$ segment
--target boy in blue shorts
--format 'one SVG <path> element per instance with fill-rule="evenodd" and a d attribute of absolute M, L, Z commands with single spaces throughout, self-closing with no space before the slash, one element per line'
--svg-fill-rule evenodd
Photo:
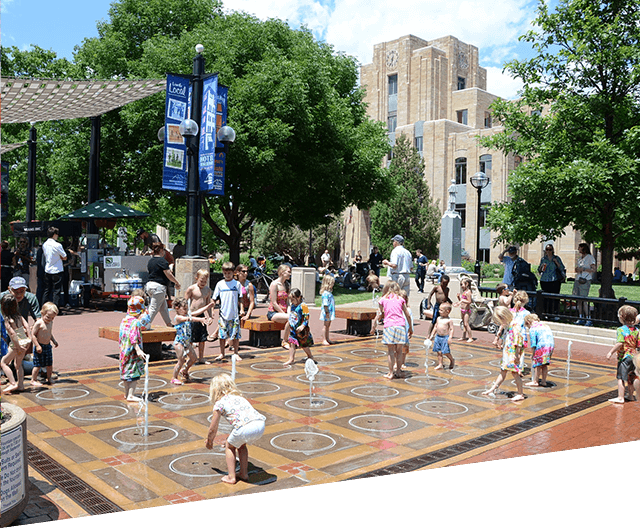
<path fill-rule="evenodd" d="M 214 290 L 212 298 L 220 301 L 218 325 L 218 332 L 221 354 L 214 359 L 217 361 L 225 359 L 225 346 L 228 338 L 231 342 L 231 348 L 238 362 L 242 358 L 238 355 L 240 332 L 240 328 L 239 305 L 241 293 L 241 286 L 239 282 L 234 279 L 234 272 L 235 268 L 232 262 L 225 262 L 222 267 L 224 279 L 218 282 Z"/>
<path fill-rule="evenodd" d="M 44 385 L 37 380 L 42 367 L 46 368 L 47 385 L 52 383 L 52 344 L 58 348 L 58 343 L 54 337 L 52 331 L 53 320 L 58 313 L 58 308 L 53 302 L 46 302 L 41 309 L 41 316 L 34 325 L 33 330 L 33 335 L 37 340 L 38 344 L 33 355 L 33 369 L 31 379 L 31 385 L 36 387 Z"/>
<path fill-rule="evenodd" d="M 450 360 L 450 369 L 454 369 L 455 361 L 451 353 L 449 345 L 449 340 L 453 337 L 454 327 L 453 321 L 448 317 L 453 306 L 447 302 L 440 304 L 439 311 L 439 316 L 436 321 L 429 338 L 433 341 L 433 351 L 437 353 L 438 363 L 434 370 L 439 370 L 444 368 L 443 359 L 445 355 Z"/>

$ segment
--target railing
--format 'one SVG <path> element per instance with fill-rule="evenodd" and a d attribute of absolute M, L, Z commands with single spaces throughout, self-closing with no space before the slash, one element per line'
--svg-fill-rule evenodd
<path fill-rule="evenodd" d="M 527 291 L 530 301 L 527 308 L 538 315 L 541 319 L 545 319 L 568 323 L 574 323 L 581 320 L 581 313 L 586 314 L 594 325 L 606 327 L 619 327 L 620 323 L 617 316 L 618 309 L 625 304 L 633 306 L 640 311 L 640 301 L 630 301 L 623 297 L 614 299 L 595 297 L 585 297 L 563 294 L 554 294 L 539 290 L 537 291 Z M 492 288 L 478 287 L 483 297 L 492 298 L 498 298 L 497 292 Z"/>

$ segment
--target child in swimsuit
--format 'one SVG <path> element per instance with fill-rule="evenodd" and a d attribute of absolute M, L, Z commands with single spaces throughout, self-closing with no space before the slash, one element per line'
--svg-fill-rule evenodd
<path fill-rule="evenodd" d="M 454 306 L 459 306 L 464 327 L 463 336 L 457 340 L 465 340 L 470 343 L 473 341 L 469 320 L 471 312 L 472 295 L 471 294 L 471 282 L 468 278 L 461 279 L 461 291 L 458 295 L 459 302 L 455 303 Z"/>

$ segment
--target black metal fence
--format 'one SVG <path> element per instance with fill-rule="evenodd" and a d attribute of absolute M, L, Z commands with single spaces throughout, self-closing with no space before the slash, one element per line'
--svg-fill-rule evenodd
<path fill-rule="evenodd" d="M 527 307 L 530 311 L 534 312 L 542 319 L 567 323 L 575 323 L 581 320 L 581 315 L 588 314 L 588 317 L 595 326 L 608 327 L 619 327 L 620 323 L 617 316 L 618 309 L 625 304 L 633 306 L 640 312 L 640 301 L 630 301 L 623 297 L 615 299 L 611 299 L 595 297 L 585 297 L 563 294 L 553 294 L 539 290 L 537 291 L 527 291 L 530 301 Z M 484 297 L 497 298 L 497 293 L 495 289 L 480 286 L 479 290 Z"/>

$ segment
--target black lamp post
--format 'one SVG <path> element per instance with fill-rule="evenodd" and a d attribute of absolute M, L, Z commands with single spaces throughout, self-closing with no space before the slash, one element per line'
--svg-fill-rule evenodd
<path fill-rule="evenodd" d="M 490 180 L 488 176 L 483 172 L 476 172 L 471 178 L 471 184 L 477 191 L 477 238 L 476 236 L 477 245 L 475 269 L 474 270 L 478 277 L 479 283 L 481 279 L 481 261 L 480 238 L 481 208 L 481 198 L 482 190 L 489 184 Z"/>
<path fill-rule="evenodd" d="M 203 79 L 205 75 L 205 60 L 202 54 L 204 47 L 199 43 L 195 48 L 197 53 L 193 60 L 191 111 L 190 117 L 181 122 L 179 126 L 180 134 L 186 138 L 188 159 L 189 159 L 187 181 L 186 253 L 186 257 L 197 258 L 201 257 L 201 237 L 202 229 L 201 206 L 201 194 L 199 186 L 198 164 L 199 150 L 198 132 L 201 124 L 203 89 Z M 233 143 L 235 139 L 235 132 L 230 126 L 225 126 L 218 129 L 217 138 L 225 146 L 221 149 L 216 148 L 216 152 L 227 152 L 229 144 Z"/>

